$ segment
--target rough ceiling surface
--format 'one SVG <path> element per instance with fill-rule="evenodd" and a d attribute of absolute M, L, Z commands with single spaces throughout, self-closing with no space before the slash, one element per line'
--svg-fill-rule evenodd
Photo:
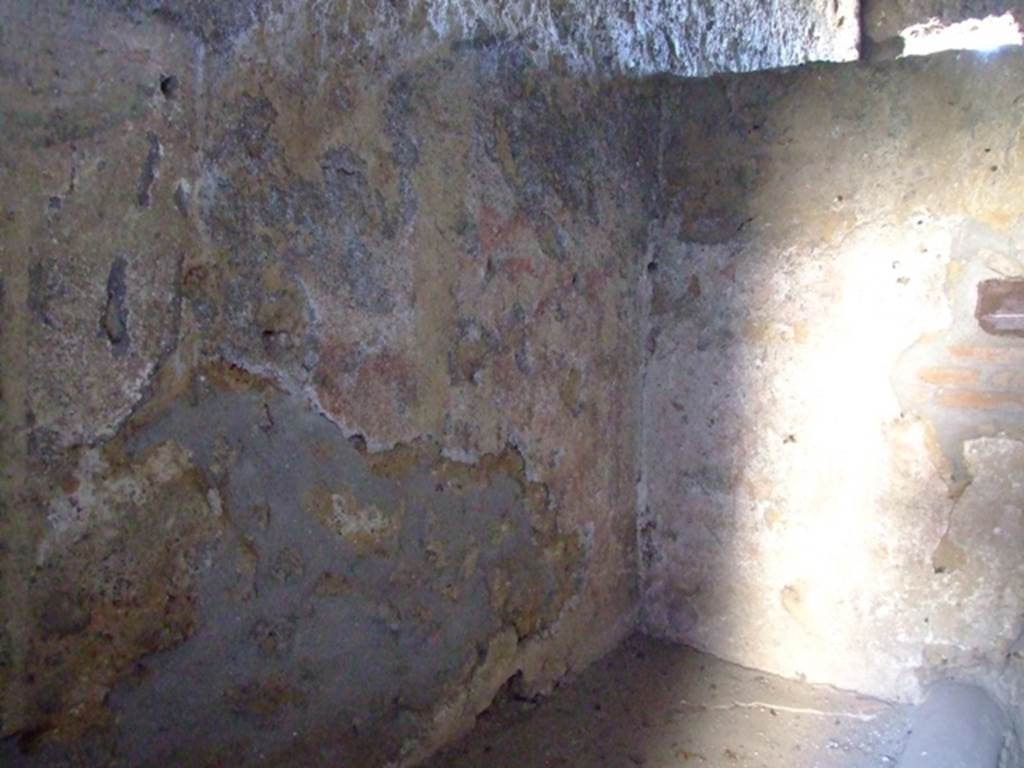
<path fill-rule="evenodd" d="M 670 73 L 697 76 L 723 71 L 746 71 L 799 64 L 808 61 L 842 61 L 856 59 L 859 33 L 857 0 L 725 0 L 677 0 L 403 0 L 387 3 L 362 0 L 330 0 L 314 3 L 268 0 L 92 0 L 96 5 L 117 7 L 141 19 L 151 14 L 177 23 L 216 47 L 231 46 L 245 39 L 290 29 L 301 36 L 318 38 L 325 58 L 354 55 L 361 59 L 406 60 L 444 44 L 461 41 L 513 40 L 540 65 L 556 64 L 576 72 Z"/>

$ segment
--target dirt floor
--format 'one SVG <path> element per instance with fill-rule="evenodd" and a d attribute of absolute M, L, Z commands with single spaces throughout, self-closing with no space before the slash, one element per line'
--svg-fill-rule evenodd
<path fill-rule="evenodd" d="M 549 697 L 535 702 L 519 700 L 510 694 L 482 715 L 470 736 L 428 762 L 429 768 L 556 768 L 564 766 L 615 768 L 698 768 L 872 768 L 895 766 L 907 734 L 907 708 L 849 693 L 787 680 L 733 665 L 693 650 L 637 636 Z"/>

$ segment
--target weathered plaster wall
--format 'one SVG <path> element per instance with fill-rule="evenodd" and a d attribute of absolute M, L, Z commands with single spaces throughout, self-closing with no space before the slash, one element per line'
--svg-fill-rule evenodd
<path fill-rule="evenodd" d="M 399 65 L 326 54 L 316 30 L 251 28 L 222 51 L 174 19 L 86 5 L 4 3 L 0 71 L 3 426 L 2 631 L 0 635 L 0 763 L 370 765 L 412 761 L 469 724 L 507 682 L 524 693 L 540 690 L 612 647 L 632 627 L 636 602 L 634 506 L 639 415 L 638 281 L 650 218 L 657 103 L 648 82 L 586 79 L 540 71 L 519 47 L 491 39 L 444 48 Z"/>
<path fill-rule="evenodd" d="M 983 275 L 1018 275 L 1022 57 L 950 57 L 878 67 L 828 67 L 707 81 L 617 79 L 615 72 L 702 72 L 846 55 L 845 6 L 828 4 L 826 25 L 778 8 L 770 23 L 726 24 L 681 5 L 686 46 L 703 26 L 702 57 L 652 29 L 639 5 L 613 13 L 571 4 L 534 7 L 543 22 L 510 6 L 418 4 L 389 15 L 339 3 L 0 3 L 0 351 L 3 433 L 0 666 L 0 759 L 9 764 L 364 764 L 411 763 L 468 725 L 503 686 L 537 692 L 611 647 L 634 625 L 638 550 L 648 627 L 748 665 L 887 695 L 913 696 L 921 680 L 951 669 L 991 672 L 1020 634 L 1020 490 L 1011 478 L 1021 461 L 1015 341 L 984 336 L 971 321 L 973 286 Z"/>
<path fill-rule="evenodd" d="M 1021 340 L 986 334 L 974 317 L 979 280 L 1023 276 L 1024 104 L 1020 88 L 1024 57 L 1014 49 L 994 55 L 949 54 L 876 66 L 811 67 L 787 72 L 665 84 L 662 174 L 665 208 L 646 281 L 649 304 L 643 462 L 646 479 L 640 521 L 646 624 L 658 634 L 695 645 L 745 665 L 884 696 L 914 697 L 924 681 L 947 674 L 991 676 L 1008 686 L 1024 615 L 1021 381 Z"/>
<path fill-rule="evenodd" d="M 658 120 L 657 83 L 615 80 L 616 73 L 705 72 L 854 57 L 859 29 L 853 2 L 783 3 L 520 2 L 323 3 L 178 0 L 0 3 L 0 198 L 3 400 L 3 623 L 0 635 L 0 730 L 4 762 L 219 762 L 322 764 L 411 762 L 467 725 L 509 679 L 526 692 L 541 689 L 611 647 L 632 625 L 636 609 L 635 494 L 639 440 L 640 307 L 636 293 L 652 214 Z"/>

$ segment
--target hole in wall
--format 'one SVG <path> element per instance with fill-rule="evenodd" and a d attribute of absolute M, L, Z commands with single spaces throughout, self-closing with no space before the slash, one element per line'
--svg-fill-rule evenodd
<path fill-rule="evenodd" d="M 170 75 L 161 77 L 159 86 L 161 92 L 166 99 L 171 100 L 176 98 L 179 87 L 179 82 L 176 76 Z"/>
<path fill-rule="evenodd" d="M 982 329 L 990 334 L 1005 336 L 1024 336 L 1024 280 L 1020 279 L 1005 280 L 1000 279 L 982 281 L 978 286 L 978 294 L 975 315 Z"/>

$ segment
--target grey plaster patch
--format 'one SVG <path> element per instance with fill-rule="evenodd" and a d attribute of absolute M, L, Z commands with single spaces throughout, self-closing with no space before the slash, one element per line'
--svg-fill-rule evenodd
<path fill-rule="evenodd" d="M 295 398 L 208 391 L 193 403 L 181 402 L 130 441 L 132 453 L 171 439 L 185 446 L 219 489 L 230 529 L 200 580 L 198 630 L 184 646 L 143 661 L 137 682 L 123 684 L 109 699 L 119 721 L 119 753 L 133 765 L 160 765 L 229 748 L 239 763 L 304 764 L 302 760 L 379 759 L 397 754 L 402 740 L 415 732 L 415 715 L 430 711 L 482 658 L 489 641 L 503 626 L 498 596 L 504 579 L 529 585 L 543 607 L 555 599 L 557 579 L 539 552 L 518 484 L 511 477 L 496 475 L 485 485 L 440 476 L 429 466 L 417 466 L 399 478 L 375 476 L 365 456 L 329 423 Z"/>

